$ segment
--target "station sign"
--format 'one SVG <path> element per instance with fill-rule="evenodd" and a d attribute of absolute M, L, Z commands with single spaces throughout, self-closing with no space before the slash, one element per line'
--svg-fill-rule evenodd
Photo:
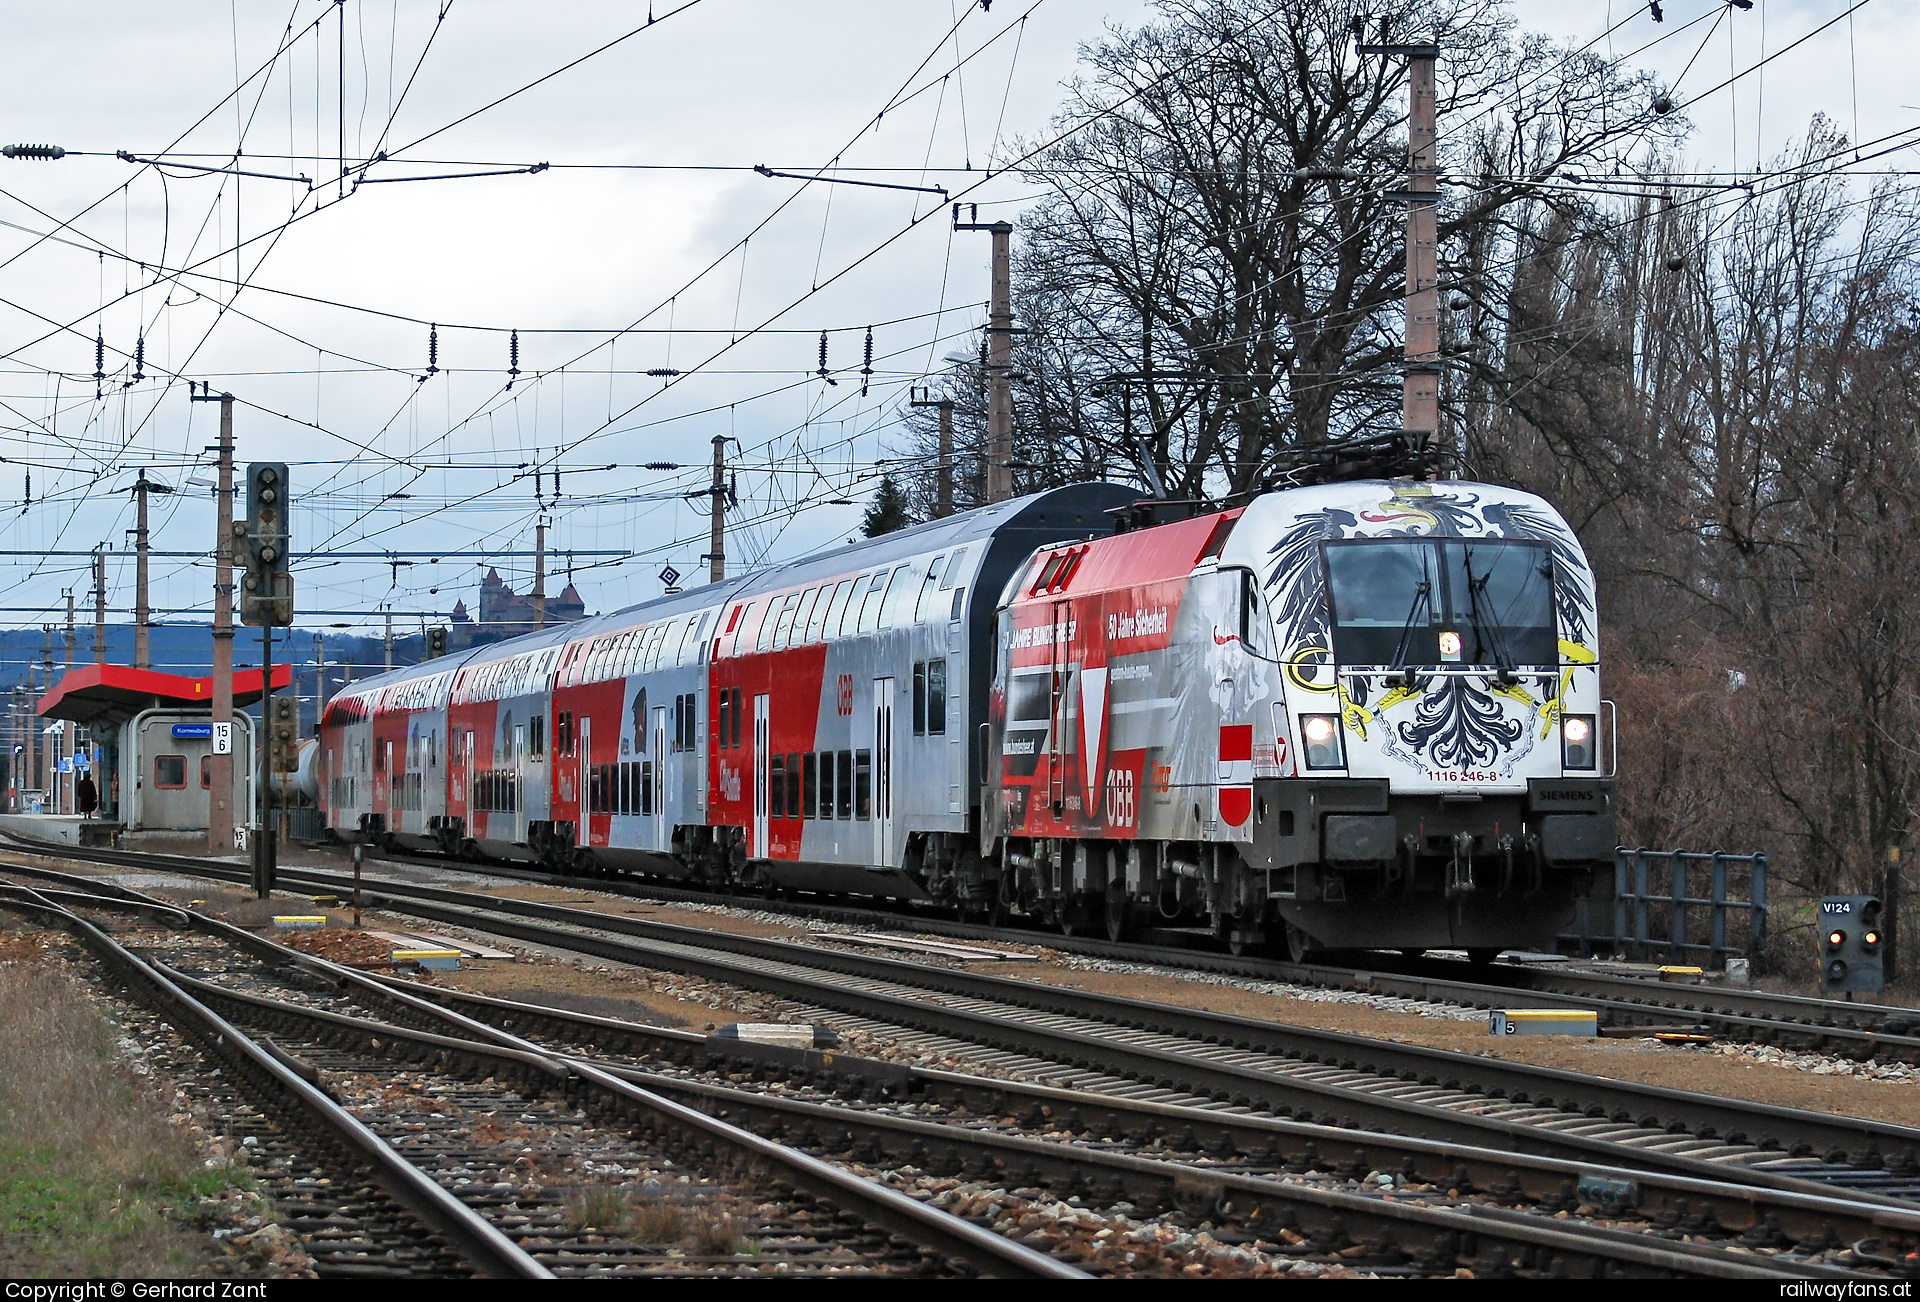
<path fill-rule="evenodd" d="M 214 723 L 185 723 L 172 725 L 171 734 L 174 738 L 193 739 L 210 739 L 214 737 Z"/>

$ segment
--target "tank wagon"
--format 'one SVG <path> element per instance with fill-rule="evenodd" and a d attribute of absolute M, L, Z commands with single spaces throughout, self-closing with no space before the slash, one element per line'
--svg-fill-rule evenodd
<path fill-rule="evenodd" d="M 982 918 L 1018 910 L 1069 930 L 1208 923 L 1237 949 L 1284 939 L 1290 950 L 1458 947 L 1485 958 L 1505 947 L 1549 945 L 1614 849 L 1610 709 L 1601 698 L 1593 577 L 1575 535 L 1546 501 L 1518 490 L 1469 482 L 1387 478 L 1270 491 L 1239 508 L 1148 526 L 1134 491 L 1103 483 L 1056 489 L 362 682 L 333 700 L 323 721 L 317 781 L 327 827 L 336 834 L 469 857 L 537 862 L 565 872 L 645 874 L 731 888 L 841 893 L 931 901 Z"/>

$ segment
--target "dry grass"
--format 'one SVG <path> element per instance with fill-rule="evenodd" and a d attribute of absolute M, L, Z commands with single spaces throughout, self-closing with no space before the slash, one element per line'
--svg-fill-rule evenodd
<path fill-rule="evenodd" d="M 698 1212 L 689 1238 L 696 1255 L 713 1256 L 732 1256 L 740 1250 L 742 1227 L 733 1216 L 704 1206 Z"/>
<path fill-rule="evenodd" d="M 116 1033 L 77 981 L 34 945 L 31 933 L 0 934 L 0 1112 L 0 1276 L 102 1277 L 200 1275 L 217 1255 L 210 1241 L 167 1218 L 168 1209 L 231 1184 L 228 1170 L 206 1171 L 189 1136 L 172 1125 L 137 1075 L 115 1058 Z"/>
<path fill-rule="evenodd" d="M 571 1227 L 576 1231 L 596 1230 L 608 1234 L 617 1234 L 625 1228 L 632 1211 L 624 1194 L 617 1186 L 598 1185 L 591 1186 L 567 1200 L 568 1219 Z"/>
<path fill-rule="evenodd" d="M 633 1209 L 632 1236 L 638 1242 L 651 1245 L 666 1245 L 678 1242 L 686 1232 L 685 1216 L 677 1200 L 668 1194 L 644 1199 Z"/>

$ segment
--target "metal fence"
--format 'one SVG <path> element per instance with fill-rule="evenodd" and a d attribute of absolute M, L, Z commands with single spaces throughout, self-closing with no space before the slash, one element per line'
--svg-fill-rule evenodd
<path fill-rule="evenodd" d="M 1692 963 L 1720 969 L 1728 956 L 1759 957 L 1764 953 L 1767 921 L 1766 856 L 1617 848 L 1612 899 L 1596 890 L 1594 898 L 1578 900 L 1573 933 L 1561 936 L 1562 946 L 1588 958 L 1604 950 L 1616 959 Z M 1728 913 L 1745 914 L 1729 927 Z"/>

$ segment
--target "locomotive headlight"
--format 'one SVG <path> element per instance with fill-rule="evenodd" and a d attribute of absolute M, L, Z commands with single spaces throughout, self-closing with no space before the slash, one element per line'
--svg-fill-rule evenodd
<path fill-rule="evenodd" d="M 1328 714 L 1309 714 L 1300 716 L 1306 766 L 1310 769 L 1340 769 L 1345 767 L 1338 715 Z"/>
<path fill-rule="evenodd" d="M 1597 766 L 1597 748 L 1595 744 L 1596 715 L 1566 715 L 1562 723 L 1563 765 L 1568 770 L 1594 770 Z"/>
<path fill-rule="evenodd" d="M 1457 662 L 1461 659 L 1462 649 L 1462 640 L 1458 631 L 1446 630 L 1439 635 L 1438 644 L 1440 659 L 1444 662 Z"/>

